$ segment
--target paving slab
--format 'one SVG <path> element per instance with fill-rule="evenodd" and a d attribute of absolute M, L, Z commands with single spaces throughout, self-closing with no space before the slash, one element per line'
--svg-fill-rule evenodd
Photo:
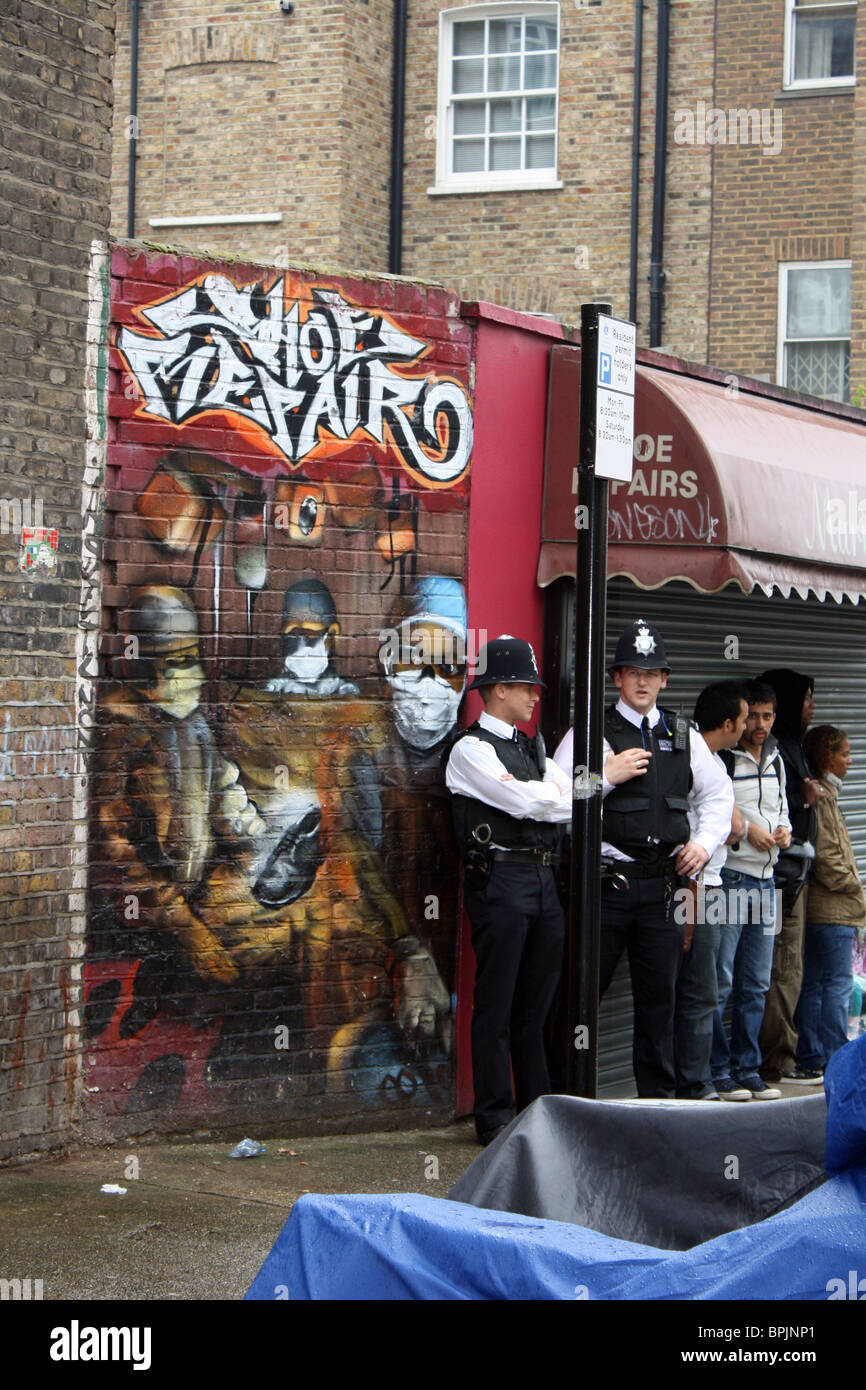
<path fill-rule="evenodd" d="M 301 1193 L 415 1192 L 442 1197 L 480 1152 L 471 1122 L 460 1122 L 442 1129 L 265 1140 L 266 1153 L 250 1159 L 229 1160 L 230 1141 L 178 1142 L 93 1149 L 0 1170 L 0 1279 L 42 1280 L 42 1300 L 140 1300 L 241 1299 Z M 124 1195 L 101 1192 L 104 1183 L 126 1188 Z"/>

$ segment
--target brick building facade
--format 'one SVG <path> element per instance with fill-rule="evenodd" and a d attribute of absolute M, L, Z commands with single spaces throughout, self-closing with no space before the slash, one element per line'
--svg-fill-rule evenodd
<path fill-rule="evenodd" d="M 582 300 L 610 298 L 619 314 L 628 313 L 636 6 L 632 0 L 443 5 L 440 0 L 412 0 L 407 7 L 402 250 L 402 272 L 453 285 L 466 299 L 485 299 L 575 322 Z M 177 238 L 242 254 L 335 263 L 375 271 L 387 271 L 394 7 L 353 0 L 297 7 L 291 16 L 261 6 L 156 0 L 140 11 L 140 133 L 135 234 Z M 802 74 L 804 48 L 788 40 L 796 25 L 808 39 L 805 0 L 671 0 L 661 342 L 681 356 L 776 380 L 791 375 L 780 360 L 782 265 L 832 261 L 851 262 L 851 379 L 855 392 L 864 375 L 858 180 L 860 89 L 844 77 L 854 6 L 840 6 L 819 38 L 833 41 L 829 87 Z M 636 313 L 641 344 L 649 344 L 649 273 L 655 136 L 657 0 L 644 6 Z M 130 0 L 120 0 L 113 228 L 125 231 Z M 533 179 L 529 149 L 535 129 L 547 130 L 555 157 L 545 153 L 543 134 L 533 137 L 543 173 Z M 454 173 L 457 144 L 467 168 L 490 162 L 477 179 Z M 526 77 L 534 53 L 547 44 L 548 72 Z M 279 221 L 221 222 L 239 213 Z M 809 61 L 821 68 L 821 43 L 812 43 Z M 796 384 L 821 383 L 821 373 L 804 372 Z M 726 130 L 708 130 L 714 116 L 725 114 Z M 487 99 L 509 85 L 522 96 Z"/>
<path fill-rule="evenodd" d="M 99 450 L 94 407 L 100 383 L 98 346 L 103 327 L 89 310 L 98 297 L 100 255 L 90 245 L 106 236 L 109 217 L 114 9 L 109 0 L 69 0 L 61 7 L 9 0 L 0 19 L 0 105 L 5 155 L 0 196 L 0 306 L 4 328 L 3 425 L 0 431 L 3 693 L 0 775 L 0 1054 L 0 1158 L 46 1150 L 65 1141 L 80 1088 L 82 973 L 87 808 L 84 757 L 75 729 L 88 730 L 87 694 L 98 621 L 91 603 L 98 558 L 98 514 L 81 515 L 85 484 L 91 497 L 97 487 Z"/>
<path fill-rule="evenodd" d="M 785 51 L 785 6 L 736 0 L 718 8 L 715 106 L 723 111 L 741 107 L 766 113 L 762 139 L 716 145 L 713 168 L 712 281 L 710 308 L 709 357 L 715 363 L 777 381 L 781 267 L 791 263 L 851 262 L 851 388 L 866 384 L 866 359 L 863 355 L 864 314 L 866 310 L 862 241 L 863 207 L 855 192 L 862 177 L 863 85 L 783 87 Z M 857 28 L 857 67 L 866 67 L 866 26 Z"/>
<path fill-rule="evenodd" d="M 115 88 L 117 105 L 114 139 L 112 233 L 185 243 L 271 262 L 306 262 L 372 270 L 383 269 L 387 252 L 390 151 L 386 112 L 390 104 L 391 24 L 390 5 L 323 0 L 284 16 L 276 4 L 159 0 L 140 7 L 138 38 L 138 111 L 135 123 L 130 118 L 130 2 L 119 0 Z M 129 137 L 134 128 L 138 138 L 136 207 L 133 228 L 128 225 Z M 245 221 L 194 221 L 237 216 Z"/>

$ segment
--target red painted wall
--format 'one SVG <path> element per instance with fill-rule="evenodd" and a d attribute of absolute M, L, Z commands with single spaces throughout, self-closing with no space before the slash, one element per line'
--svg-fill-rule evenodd
<path fill-rule="evenodd" d="M 477 319 L 475 403 L 476 407 L 469 534 L 468 591 L 468 623 L 478 649 L 486 634 L 489 639 L 505 632 L 531 641 L 540 663 L 543 619 L 543 594 L 536 581 L 541 529 L 550 344 L 564 337 L 561 325 L 490 305 L 478 305 L 464 311 Z M 472 1109 L 470 1030 L 474 967 L 468 921 L 464 916 L 458 965 L 458 1114 Z M 483 709 L 478 694 L 467 697 L 465 721 L 472 723 Z"/>

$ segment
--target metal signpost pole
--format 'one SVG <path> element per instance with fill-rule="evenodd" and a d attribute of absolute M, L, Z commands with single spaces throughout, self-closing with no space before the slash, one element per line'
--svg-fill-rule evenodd
<path fill-rule="evenodd" d="M 610 304 L 588 303 L 581 306 L 581 361 L 575 613 L 574 636 L 574 766 L 570 905 L 566 951 L 568 991 L 568 1057 L 566 1076 L 568 1092 L 590 1098 L 597 1096 L 600 941 L 600 875 L 602 804 L 602 756 L 604 701 L 608 478 L 630 479 L 632 467 L 635 325 L 611 318 Z"/>

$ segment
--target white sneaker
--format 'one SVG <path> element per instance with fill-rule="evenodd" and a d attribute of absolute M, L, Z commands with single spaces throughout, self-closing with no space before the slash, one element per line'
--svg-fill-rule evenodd
<path fill-rule="evenodd" d="M 749 1101 L 752 1097 L 752 1093 L 730 1077 L 724 1077 L 713 1080 L 719 1099 L 723 1101 Z"/>
<path fill-rule="evenodd" d="M 757 1074 L 751 1074 L 744 1077 L 738 1078 L 739 1084 L 749 1092 L 751 1097 L 756 1100 L 773 1100 L 782 1098 L 782 1093 L 780 1089 L 770 1086 Z"/>

